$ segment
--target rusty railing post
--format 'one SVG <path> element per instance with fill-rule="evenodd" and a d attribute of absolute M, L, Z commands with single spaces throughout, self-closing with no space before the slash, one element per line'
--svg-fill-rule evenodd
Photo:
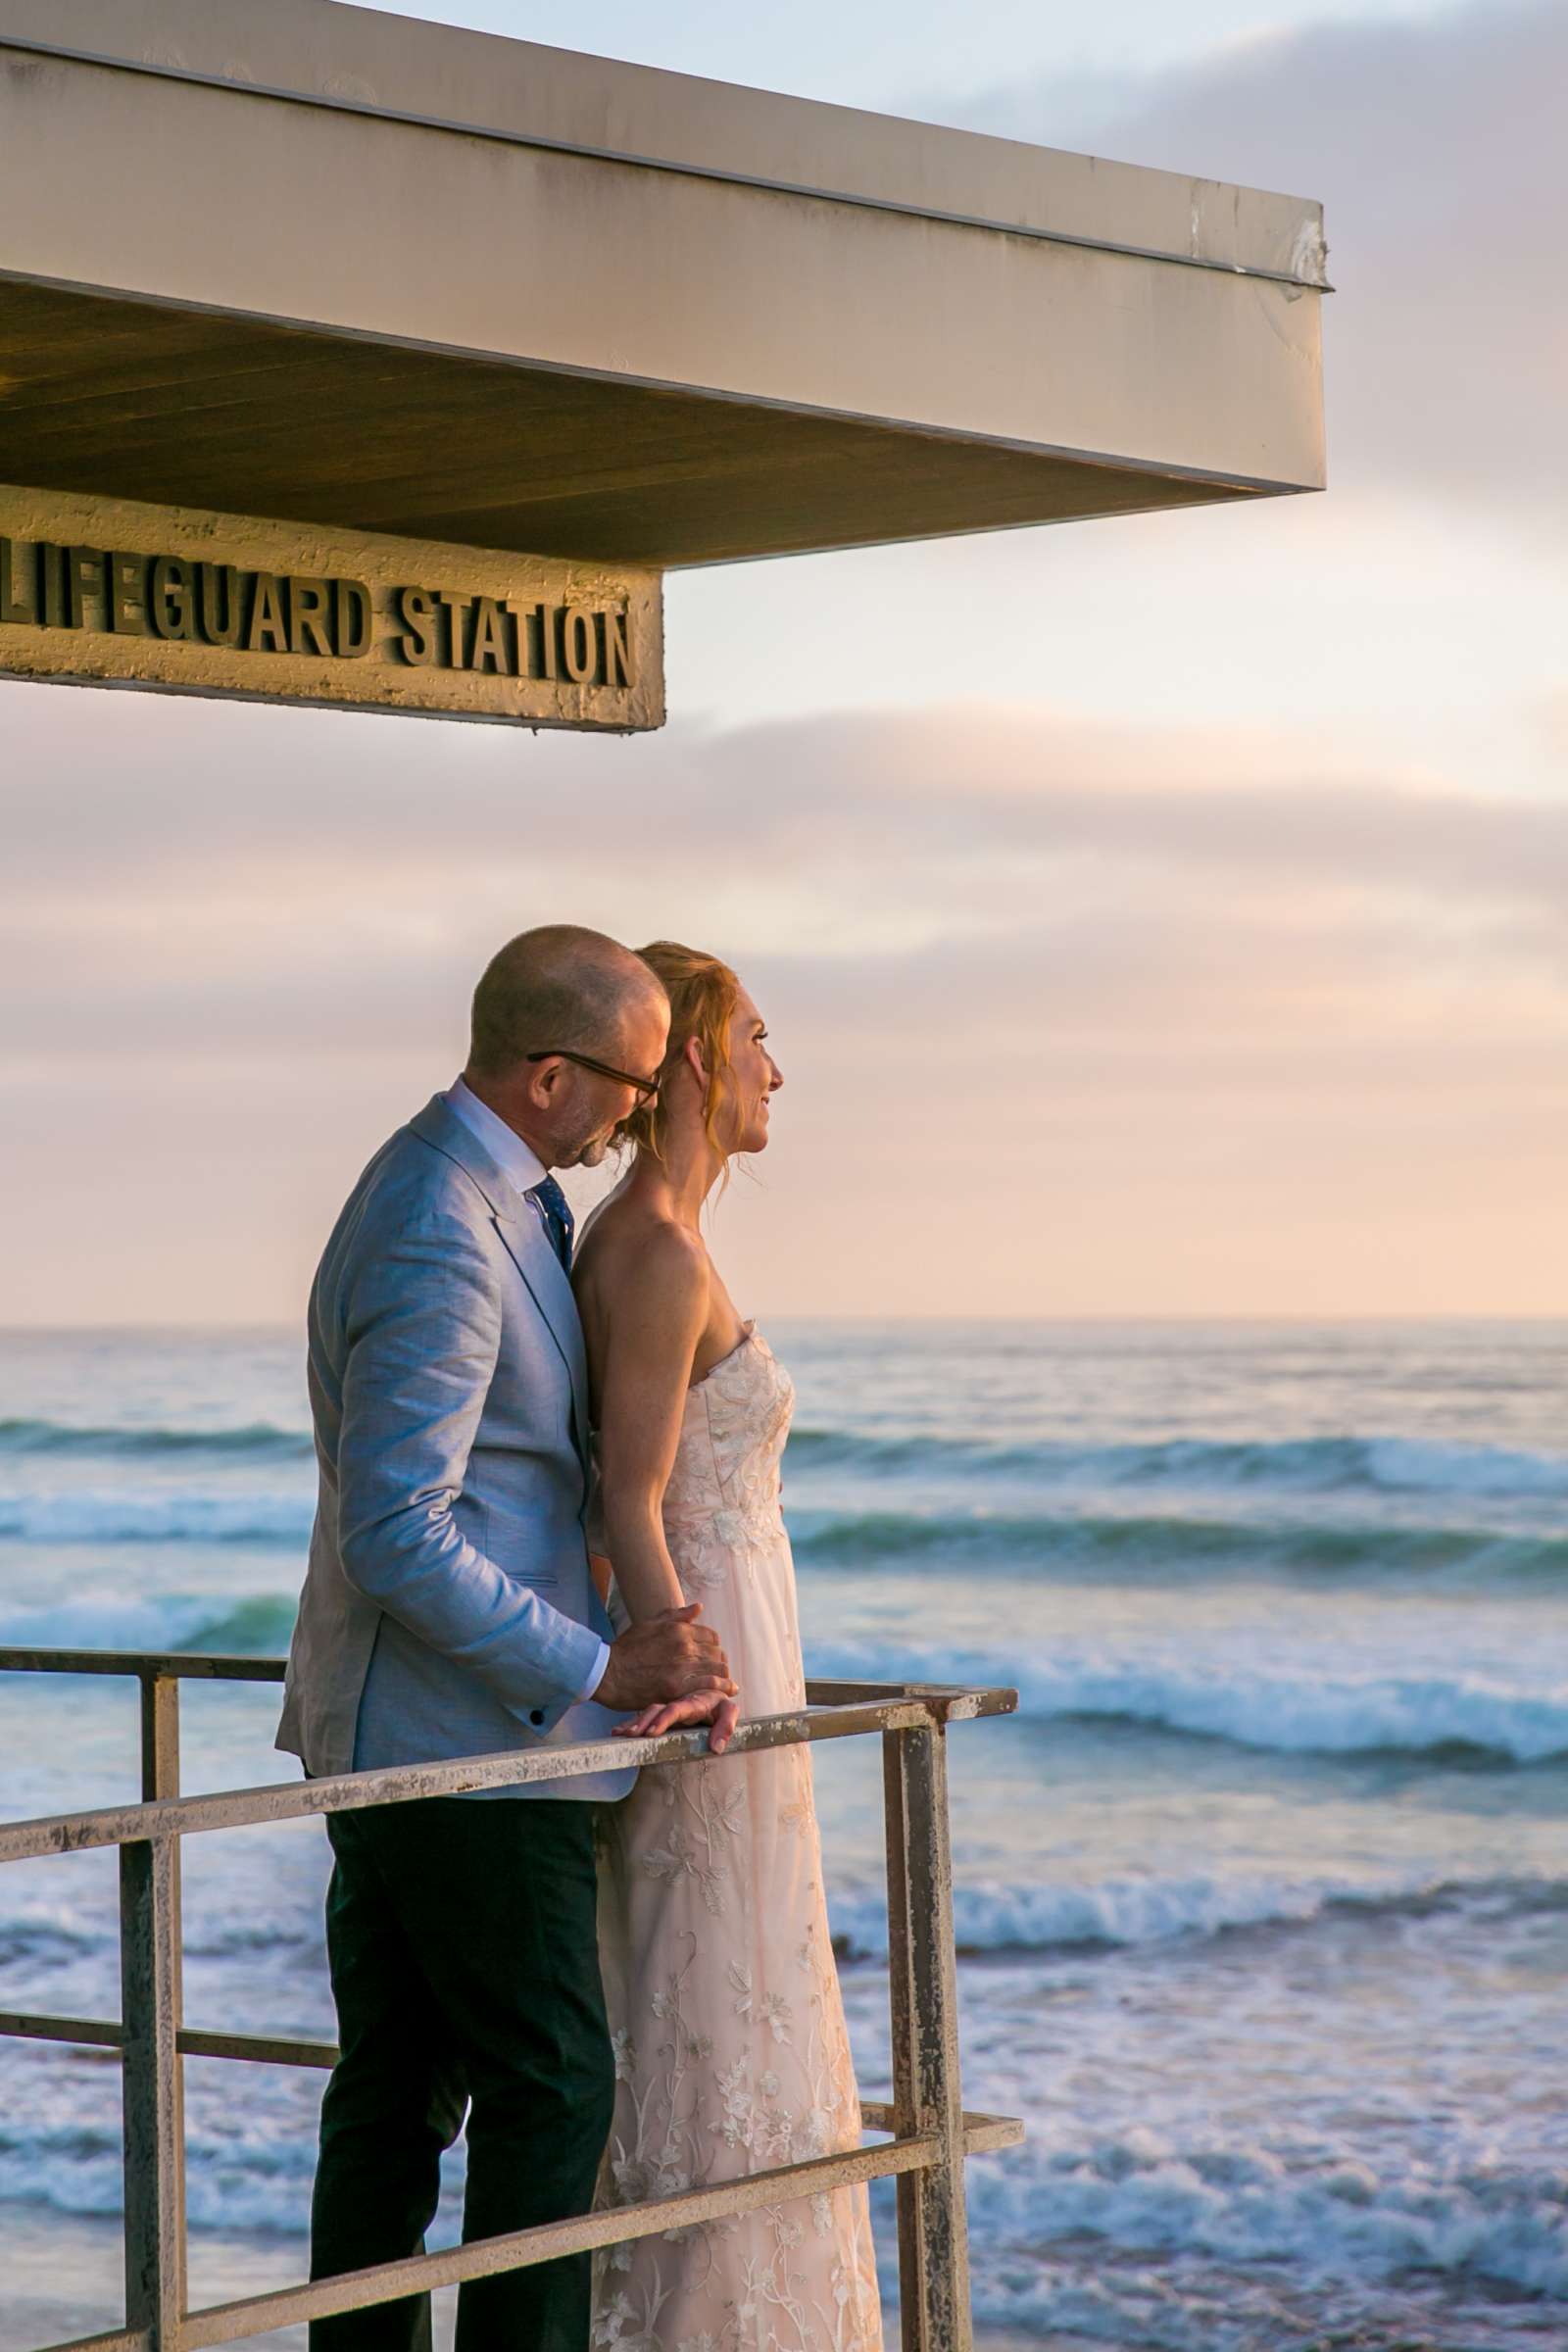
<path fill-rule="evenodd" d="M 120 1856 L 126 2324 L 150 2330 L 153 2352 L 175 2352 L 186 2303 L 183 2084 L 177 2038 L 181 2021 L 180 1854 L 178 1838 L 165 1837 L 123 1844 Z M 173 1678 L 148 1673 L 141 1677 L 142 1801 L 161 1802 L 179 1794 L 178 1686 Z"/>
<path fill-rule="evenodd" d="M 144 1803 L 178 1798 L 181 1786 L 179 1732 L 179 1683 L 175 1677 L 148 1670 L 140 1676 L 141 1793 Z M 170 1840 L 170 1866 L 167 1898 L 176 2032 L 183 2024 L 182 1975 L 181 1847 L 178 1838 Z"/>
<path fill-rule="evenodd" d="M 942 2152 L 934 2164 L 898 2180 L 898 2215 L 902 2352 L 971 2352 L 972 2338 L 963 2170 L 964 2156 L 944 1725 L 934 1722 L 927 1727 L 883 1736 L 889 1905 L 890 1992 L 895 2130 L 901 2135 L 920 2130 L 937 2133 Z"/>
<path fill-rule="evenodd" d="M 140 1674 L 141 1785 L 143 1802 L 159 1801 L 178 1794 L 180 1782 L 178 1683 L 175 1678 L 147 1667 Z"/>

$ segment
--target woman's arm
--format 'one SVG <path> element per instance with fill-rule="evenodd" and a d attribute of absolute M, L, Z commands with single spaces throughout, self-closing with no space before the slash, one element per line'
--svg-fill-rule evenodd
<path fill-rule="evenodd" d="M 674 1225 L 659 1226 L 631 1259 L 607 1304 L 599 1404 L 600 1499 L 605 1540 L 618 1590 L 634 1624 L 684 1605 L 684 1596 L 664 1540 L 661 1508 L 679 1440 L 692 1364 L 709 1313 L 709 1268 L 701 1241 Z"/>

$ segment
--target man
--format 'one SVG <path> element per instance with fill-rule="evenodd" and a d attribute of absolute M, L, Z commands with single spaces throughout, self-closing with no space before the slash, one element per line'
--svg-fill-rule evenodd
<path fill-rule="evenodd" d="M 278 1739 L 316 1775 L 604 1737 L 614 1714 L 682 1696 L 712 1712 L 734 1689 L 716 1640 L 688 1608 L 612 1635 L 591 1579 L 583 1531 L 589 1405 L 582 1337 L 568 1282 L 571 1215 L 550 1168 L 598 1163 L 616 1125 L 656 1090 L 668 1030 L 668 1002 L 647 965 L 599 933 L 552 925 L 503 947 L 478 983 L 465 1075 L 386 1143 L 359 1180 L 328 1243 L 311 1294 L 308 1363 L 320 1490 Z M 326 1935 L 342 2054 L 326 2089 L 313 2216 L 313 2278 L 329 2277 L 416 2252 L 437 2204 L 439 2157 L 469 2114 L 465 2238 L 488 2237 L 588 2209 L 614 2090 L 596 1942 L 592 1801 L 623 1794 L 631 1774 L 620 1772 L 328 1816 L 334 1856 Z M 582 2255 L 464 2286 L 459 2303 L 459 2352 L 586 2352 L 590 2259 Z M 430 2342 L 427 2296 L 316 2324 L 314 2352 L 416 2352 Z"/>

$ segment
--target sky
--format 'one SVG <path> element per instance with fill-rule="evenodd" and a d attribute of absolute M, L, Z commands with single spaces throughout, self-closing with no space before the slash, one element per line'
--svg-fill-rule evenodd
<path fill-rule="evenodd" d="M 589 921 L 631 941 L 671 934 L 729 956 L 762 1004 L 786 1077 L 769 1152 L 729 1189 L 711 1242 L 743 1306 L 764 1315 L 1348 1316 L 1568 1313 L 1568 596 L 1563 579 L 1568 293 L 1558 250 L 1568 180 L 1557 100 L 1568 71 L 1568 5 L 1386 6 L 1236 0 L 799 0 L 787 11 L 601 0 L 593 45 L 643 62 L 1322 198 L 1337 289 L 1327 309 L 1328 494 L 674 576 L 667 589 L 669 726 L 630 743 L 0 684 L 8 855 L 0 873 L 0 1055 L 10 1134 L 0 1173 L 0 1321 L 294 1320 L 321 1241 L 362 1161 L 461 1064 L 471 982 L 500 940 L 543 918 Z M 548 41 L 561 17 L 522 0 L 429 0 L 419 13 Z"/>

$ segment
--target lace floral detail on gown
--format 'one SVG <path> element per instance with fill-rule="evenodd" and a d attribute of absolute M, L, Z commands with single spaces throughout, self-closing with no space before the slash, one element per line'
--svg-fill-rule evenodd
<path fill-rule="evenodd" d="M 599 2202 L 629 2203 L 859 2145 L 859 2106 L 827 1920 L 808 1748 L 800 1746 L 706 1764 L 646 1769 L 628 1798 L 601 1811 L 601 1948 L 617 2075 L 615 2113 Z M 623 2352 L 882 2352 L 880 2313 L 865 2188 L 832 2190 L 609 2250 L 596 2258 L 592 2346 Z M 692 1389 L 664 1505 L 665 1536 L 684 1591 L 720 1634 L 750 1715 L 780 1712 L 805 1703 L 793 1567 L 779 1503 L 779 1466 L 793 1403 L 793 1383 L 752 1329 L 740 1345 Z"/>

